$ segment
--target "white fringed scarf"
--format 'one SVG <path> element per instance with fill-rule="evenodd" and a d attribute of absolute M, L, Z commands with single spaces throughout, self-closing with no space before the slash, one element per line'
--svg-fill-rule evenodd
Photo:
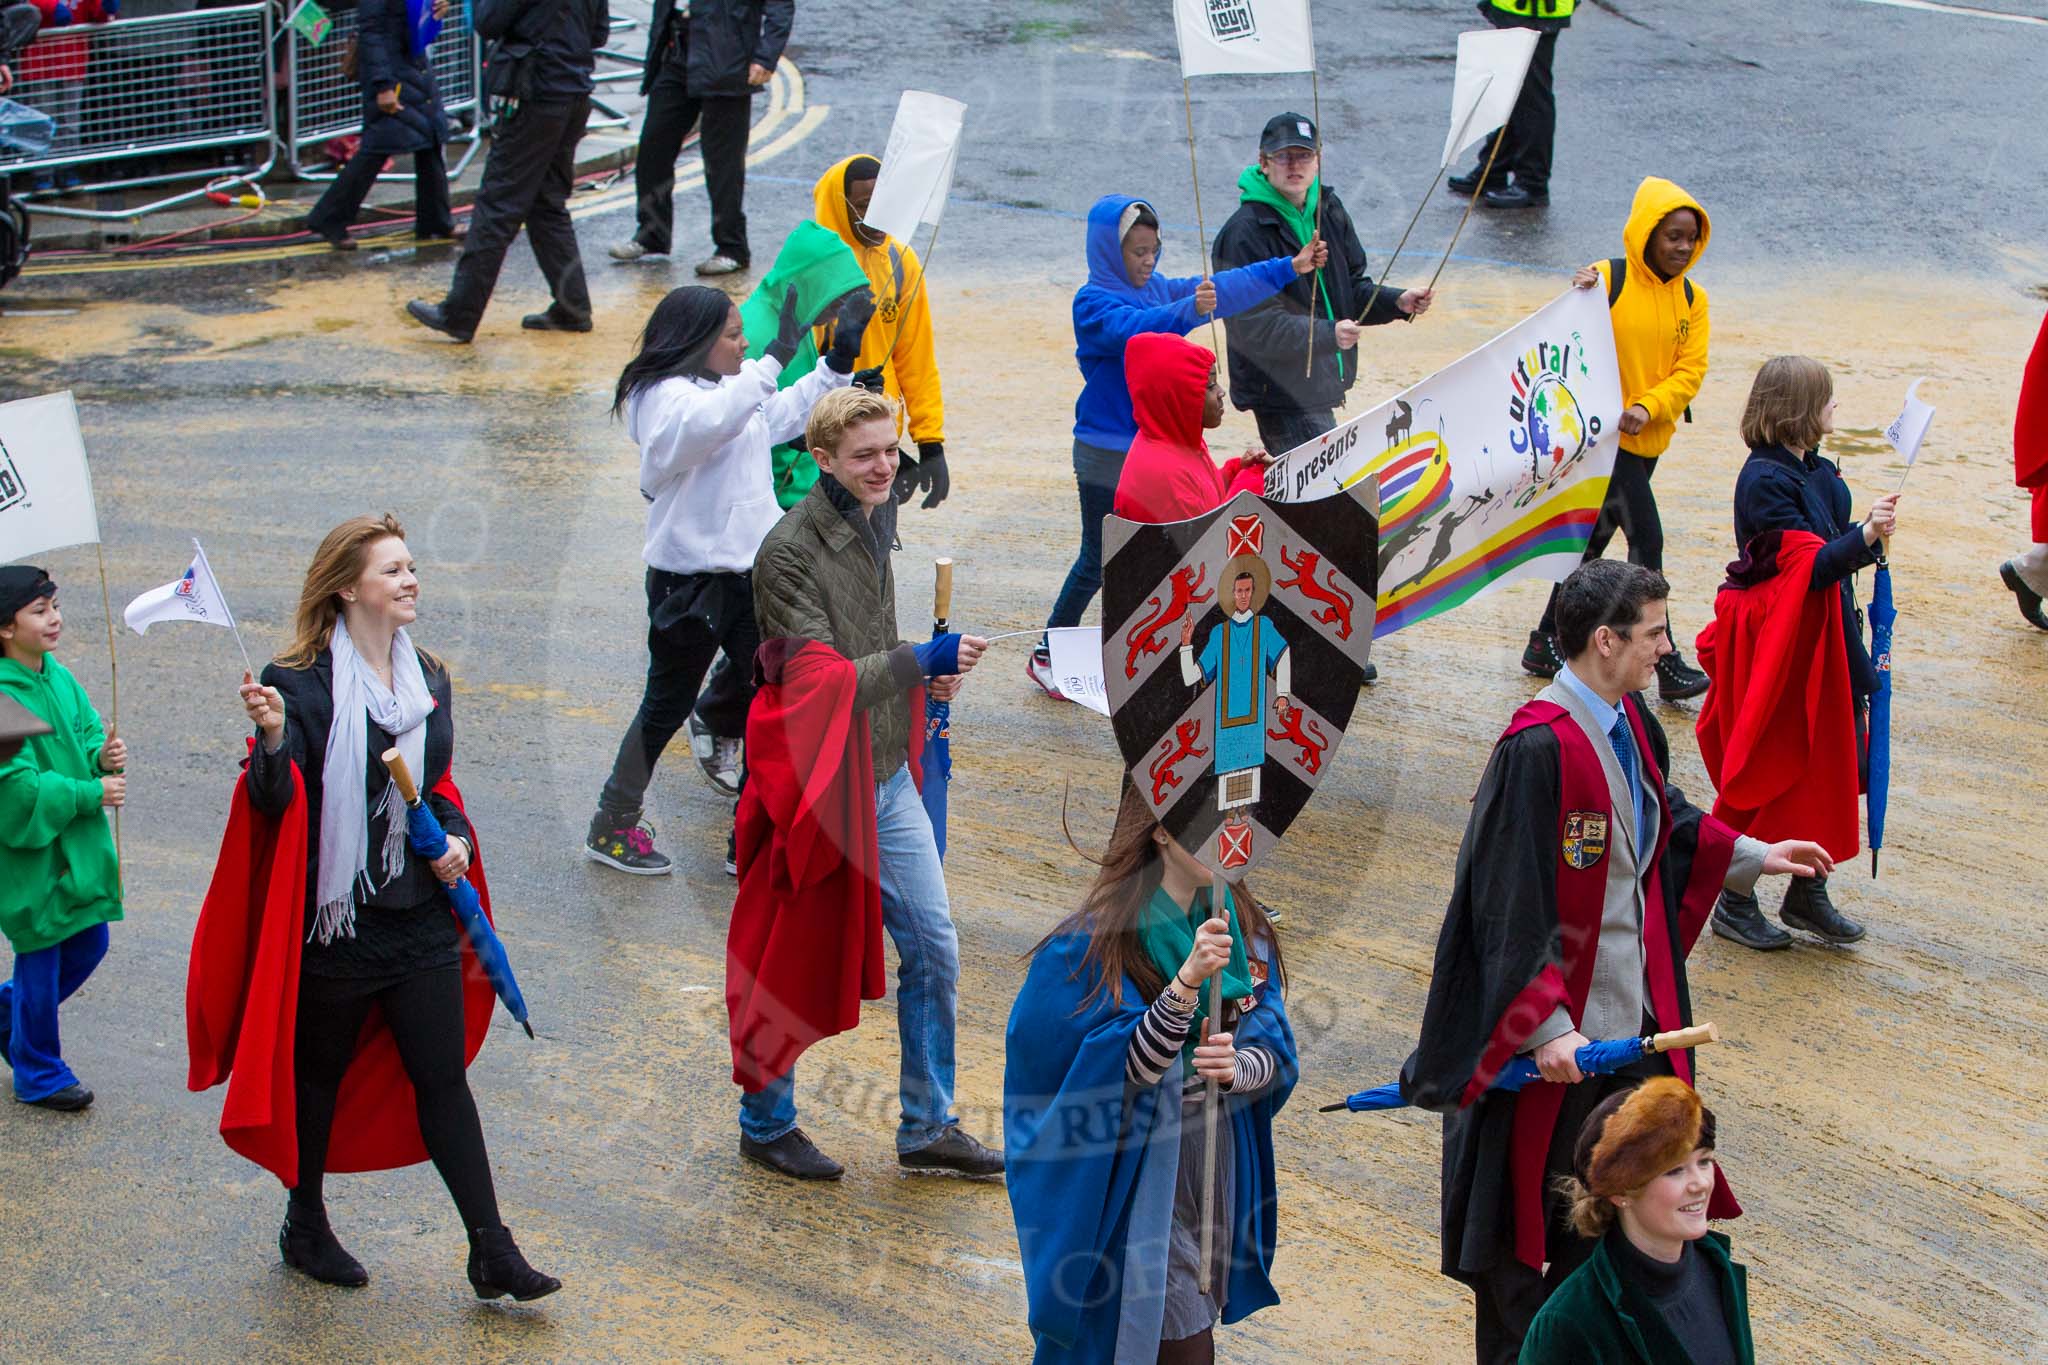
<path fill-rule="evenodd" d="M 425 721 L 434 706 L 417 652 L 404 628 L 394 632 L 391 655 L 393 688 L 386 688 L 358 653 L 342 619 L 336 619 L 331 639 L 333 713 L 323 764 L 323 790 L 314 919 L 307 936 L 323 945 L 355 936 L 355 897 L 359 883 L 366 894 L 404 870 L 407 824 L 404 800 L 393 780 L 378 803 L 387 821 L 381 853 L 382 878 L 374 877 L 368 867 L 370 812 L 366 804 L 369 720 L 396 737 L 396 744 L 416 780 L 424 782 Z"/>

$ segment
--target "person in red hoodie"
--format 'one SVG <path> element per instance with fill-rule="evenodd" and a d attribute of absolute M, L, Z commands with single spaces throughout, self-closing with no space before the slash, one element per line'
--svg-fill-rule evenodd
<path fill-rule="evenodd" d="M 1127 520 L 1154 524 L 1192 519 L 1213 510 L 1241 490 L 1262 491 L 1268 453 L 1254 448 L 1218 467 L 1211 458 L 1202 432 L 1222 425 L 1226 395 L 1216 373 L 1214 352 L 1175 334 L 1150 332 L 1134 335 L 1125 345 L 1126 380 L 1138 431 L 1126 457 L 1113 499 L 1114 514 Z"/>

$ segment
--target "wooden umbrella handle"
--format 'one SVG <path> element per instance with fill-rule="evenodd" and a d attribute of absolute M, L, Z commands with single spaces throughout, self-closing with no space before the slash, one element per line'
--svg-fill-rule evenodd
<path fill-rule="evenodd" d="M 949 621 L 953 581 L 953 559 L 945 557 L 935 558 L 935 578 L 934 621 L 942 623 Z"/>
<path fill-rule="evenodd" d="M 1721 1041 L 1717 1026 L 1710 1022 L 1687 1028 L 1655 1034 L 1649 1041 L 1649 1050 L 1656 1053 L 1663 1053 L 1675 1050 L 1693 1048 L 1705 1043 Z"/>
<path fill-rule="evenodd" d="M 400 751 L 395 747 L 385 751 L 380 757 L 389 771 L 407 805 L 418 805 L 419 798 L 415 781 Z"/>

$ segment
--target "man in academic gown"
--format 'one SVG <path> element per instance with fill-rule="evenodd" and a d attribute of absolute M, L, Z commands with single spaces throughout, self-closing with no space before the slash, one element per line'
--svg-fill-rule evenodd
<path fill-rule="evenodd" d="M 1569 1171 L 1573 1141 L 1586 1114 L 1606 1095 L 1654 1070 L 1693 1080 L 1689 1052 L 1656 1057 L 1620 1077 L 1583 1077 L 1574 1056 L 1585 1042 L 1687 1027 L 1693 1022 L 1684 962 L 1723 888 L 1747 892 L 1761 873 L 1825 874 L 1831 863 L 1822 847 L 1803 840 L 1764 846 L 1693 807 L 1667 778 L 1669 744 L 1637 693 L 1653 685 L 1657 661 L 1670 652 L 1663 575 L 1638 565 L 1595 559 L 1572 573 L 1559 592 L 1559 642 L 1567 663 L 1553 683 L 1519 711 L 1497 745 L 1476 794 L 1439 943 L 1418 1046 L 1403 1068 L 1402 1089 L 1409 1102 L 1445 1112 L 1442 1210 L 1443 1272 L 1475 1288 L 1477 1359 L 1511 1362 L 1545 1297 L 1591 1250 L 1566 1226 L 1553 1178 Z M 1486 1092 L 1501 1067 L 1517 1054 L 1532 1054 L 1544 1078 L 1515 1094 Z M 1709 1216 L 1733 1217 L 1741 1210 L 1718 1179 Z"/>

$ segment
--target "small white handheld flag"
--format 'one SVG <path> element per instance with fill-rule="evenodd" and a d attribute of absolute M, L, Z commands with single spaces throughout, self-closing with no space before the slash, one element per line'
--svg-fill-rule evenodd
<path fill-rule="evenodd" d="M 1306 73 L 1316 69 L 1309 0 L 1174 0 L 1176 28 L 1183 78 L 1211 75 Z"/>
<path fill-rule="evenodd" d="M 1509 28 L 1465 32 L 1459 35 L 1450 126 L 1440 164 L 1446 167 L 1464 150 L 1506 124 L 1517 100 L 1541 33 L 1531 29 Z"/>
<path fill-rule="evenodd" d="M 929 92 L 903 91 L 882 159 L 882 168 L 862 222 L 906 242 L 921 224 L 939 225 L 954 175 L 966 105 L 962 102 Z"/>
<path fill-rule="evenodd" d="M 180 579 L 140 594 L 127 605 L 123 614 L 126 624 L 140 634 L 145 634 L 150 625 L 165 622 L 194 622 L 232 629 L 233 623 L 223 596 L 201 552 L 195 557 Z"/>
<path fill-rule="evenodd" d="M 1050 656 L 1050 666 L 1063 697 L 1105 716 L 1110 715 L 1102 658 L 1101 631 L 1096 627 L 1049 628 L 1046 632 Z"/>
<path fill-rule="evenodd" d="M 1935 413 L 1935 407 L 1919 399 L 1916 392 L 1925 381 L 1925 377 L 1915 380 L 1908 390 L 1901 413 L 1885 430 L 1884 434 L 1888 442 L 1905 457 L 1908 468 L 1913 464 Z"/>
<path fill-rule="evenodd" d="M 12 562 L 50 550 L 100 541 L 90 472 L 72 394 L 67 391 L 0 404 L 0 562 Z"/>

